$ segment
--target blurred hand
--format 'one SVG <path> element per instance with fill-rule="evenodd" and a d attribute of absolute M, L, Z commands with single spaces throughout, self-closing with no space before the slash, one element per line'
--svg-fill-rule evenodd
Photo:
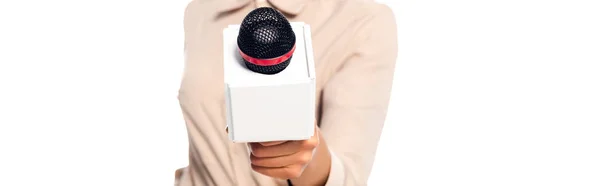
<path fill-rule="evenodd" d="M 294 184 L 307 185 L 323 185 L 329 175 L 330 161 L 331 161 L 327 146 L 320 135 L 320 131 L 315 122 L 314 135 L 309 139 L 305 140 L 283 141 L 248 143 L 248 146 L 251 151 L 250 159 L 252 169 L 259 173 L 270 177 L 282 179 L 290 179 Z M 225 129 L 228 133 L 228 128 Z"/>
<path fill-rule="evenodd" d="M 251 151 L 251 155 L 250 157 L 252 169 L 257 172 L 270 177 L 284 179 L 291 179 L 300 177 L 304 171 L 306 167 L 313 159 L 316 149 L 319 145 L 320 141 L 319 140 L 318 132 L 315 133 L 312 138 L 306 140 L 290 141 L 276 141 L 272 142 L 250 143 L 248 144 Z"/>

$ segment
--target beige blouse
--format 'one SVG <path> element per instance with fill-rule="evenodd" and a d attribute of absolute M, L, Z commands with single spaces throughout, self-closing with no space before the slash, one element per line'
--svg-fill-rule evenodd
<path fill-rule="evenodd" d="M 301 21 L 311 25 L 317 78 L 317 120 L 332 156 L 330 174 L 326 185 L 337 186 L 366 185 L 374 159 L 377 146 L 387 111 L 397 53 L 396 23 L 391 8 L 368 0 L 264 0 L 260 1 L 246 0 L 192 0 L 185 11 L 184 25 L 185 31 L 185 68 L 179 94 L 179 98 L 189 137 L 189 165 L 176 171 L 176 186 L 187 186 L 215 185 L 224 186 L 264 186 L 287 185 L 286 180 L 277 180 L 254 172 L 250 166 L 249 155 L 245 145 L 232 143 L 228 138 L 225 130 L 224 89 L 222 59 L 222 30 L 230 24 L 240 24 L 243 18 L 252 10 L 260 6 L 271 6 L 283 12 L 290 21 Z"/>

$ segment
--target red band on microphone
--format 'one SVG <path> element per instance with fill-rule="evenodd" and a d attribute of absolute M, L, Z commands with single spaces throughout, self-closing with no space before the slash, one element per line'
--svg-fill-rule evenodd
<path fill-rule="evenodd" d="M 270 66 L 279 64 L 289 59 L 293 54 L 295 50 L 295 44 L 292 49 L 287 53 L 281 56 L 275 58 L 267 59 L 260 59 L 251 57 L 247 55 L 240 50 L 238 49 L 242 58 L 243 58 L 247 61 L 253 64 L 263 66 Z"/>

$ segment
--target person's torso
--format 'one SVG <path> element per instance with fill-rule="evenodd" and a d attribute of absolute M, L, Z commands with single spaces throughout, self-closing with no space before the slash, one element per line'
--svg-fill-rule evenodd
<path fill-rule="evenodd" d="M 223 175 L 236 174 L 235 178 L 222 178 L 238 180 L 236 185 L 288 185 L 284 180 L 274 180 L 253 172 L 249 165 L 248 152 L 244 144 L 234 144 L 228 141 L 225 130 L 226 124 L 225 119 L 223 69 L 223 38 L 222 33 L 224 28 L 232 24 L 240 24 L 246 15 L 252 10 L 258 7 L 256 2 L 248 0 L 197 0 L 190 4 L 186 10 L 185 31 L 185 68 L 179 94 L 179 99 L 187 121 L 190 147 L 190 169 L 209 169 L 213 168 L 225 171 Z M 369 7 L 356 0 L 278 0 L 273 2 L 273 7 L 281 10 L 290 22 L 304 22 L 311 26 L 316 74 L 317 86 L 317 117 L 319 117 L 320 94 L 324 86 L 352 53 L 360 44 L 354 39 L 371 14 Z M 230 164 L 222 165 L 223 160 L 229 160 Z M 189 170 L 196 175 L 201 170 Z M 195 175 L 187 175 L 191 180 Z M 181 182 L 191 182 L 190 180 Z"/>

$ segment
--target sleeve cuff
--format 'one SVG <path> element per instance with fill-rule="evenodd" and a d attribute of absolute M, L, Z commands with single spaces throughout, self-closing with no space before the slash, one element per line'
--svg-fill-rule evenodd
<path fill-rule="evenodd" d="M 344 178 L 345 176 L 344 167 L 341 161 L 340 160 L 330 148 L 329 151 L 331 159 L 331 163 L 330 170 L 327 182 L 326 182 L 325 186 L 337 186 L 344 185 Z"/>

